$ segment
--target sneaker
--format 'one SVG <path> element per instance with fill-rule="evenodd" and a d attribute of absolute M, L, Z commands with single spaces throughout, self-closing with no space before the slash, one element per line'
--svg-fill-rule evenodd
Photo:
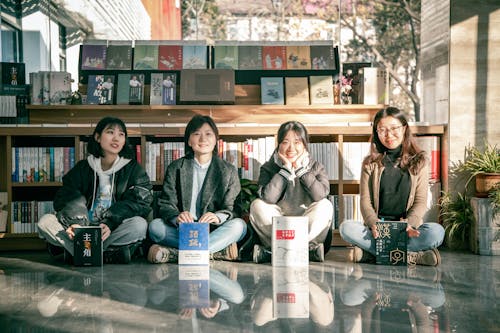
<path fill-rule="evenodd" d="M 319 243 L 312 246 L 309 250 L 309 259 L 310 261 L 319 262 L 324 262 L 325 259 L 324 254 L 324 247 L 323 243 Z"/>
<path fill-rule="evenodd" d="M 441 261 L 441 258 L 438 250 L 436 248 L 424 251 L 410 252 L 407 253 L 407 259 L 408 265 L 416 265 L 435 266 L 439 265 Z"/>
<path fill-rule="evenodd" d="M 147 260 L 152 263 L 166 263 L 177 262 L 178 258 L 178 249 L 174 248 L 167 247 L 161 246 L 157 244 L 153 244 L 150 248 L 148 252 Z"/>
<path fill-rule="evenodd" d="M 369 252 L 364 250 L 357 246 L 354 246 L 353 251 L 353 262 L 358 263 L 375 263 L 376 259 L 374 255 Z"/>
<path fill-rule="evenodd" d="M 237 244 L 235 243 L 231 243 L 230 245 L 223 249 L 219 251 L 212 254 L 211 258 L 215 260 L 219 260 L 234 261 L 238 259 L 238 251 Z"/>
<path fill-rule="evenodd" d="M 130 246 L 128 245 L 122 245 L 124 246 L 110 247 L 103 253 L 103 262 L 107 264 L 126 264 L 130 263 L 131 259 L 131 255 Z"/>
<path fill-rule="evenodd" d="M 258 244 L 254 244 L 253 255 L 253 259 L 254 263 L 266 263 L 271 262 L 271 251 L 270 251 L 263 246 Z"/>
<path fill-rule="evenodd" d="M 57 257 L 63 254 L 65 251 L 64 247 L 54 245 L 50 243 L 47 243 L 47 250 L 51 257 Z"/>

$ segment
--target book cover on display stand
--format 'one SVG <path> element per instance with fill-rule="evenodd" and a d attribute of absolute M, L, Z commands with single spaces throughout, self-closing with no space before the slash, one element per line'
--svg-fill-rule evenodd
<path fill-rule="evenodd" d="M 145 75 L 141 73 L 132 73 L 134 74 L 129 74 L 129 104 L 134 105 L 138 105 L 143 104 L 144 95 Z"/>
<path fill-rule="evenodd" d="M 262 70 L 262 45 L 238 45 L 238 69 L 243 70 Z"/>
<path fill-rule="evenodd" d="M 113 104 L 114 92 L 114 75 L 88 75 L 87 94 L 87 104 Z"/>
<path fill-rule="evenodd" d="M 265 70 L 283 70 L 287 69 L 286 50 L 286 46 L 282 45 L 262 45 L 262 68 Z"/>
<path fill-rule="evenodd" d="M 102 230 L 100 226 L 82 226 L 74 229 L 74 255 L 73 257 L 75 266 L 102 266 L 103 260 L 102 235 Z"/>
<path fill-rule="evenodd" d="M 407 222 L 395 221 L 378 221 L 376 226 L 379 236 L 376 240 L 376 264 L 391 265 L 397 266 L 402 265 L 407 265 L 407 244 L 408 238 L 406 230 L 407 226 Z"/>
<path fill-rule="evenodd" d="M 310 99 L 311 105 L 324 104 L 333 105 L 334 98 L 333 97 L 333 81 L 332 76 L 328 75 L 324 76 L 309 76 L 310 92 Z"/>
<path fill-rule="evenodd" d="M 178 265 L 209 265 L 209 252 L 208 248 L 209 242 L 209 223 L 187 222 L 189 223 L 180 223 L 178 228 L 179 234 L 179 248 Z"/>
<path fill-rule="evenodd" d="M 144 70 L 142 69 L 153 70 L 158 69 L 158 63 L 159 43 L 158 41 L 144 40 L 135 41 L 135 43 L 133 54 L 133 66 L 134 70 Z"/>
<path fill-rule="evenodd" d="M 49 72 L 49 104 L 54 105 L 69 104 L 68 101 L 71 95 L 71 74 L 67 72 Z"/>
<path fill-rule="evenodd" d="M 286 47 L 287 65 L 287 69 L 311 69 L 310 45 L 288 45 Z"/>
<path fill-rule="evenodd" d="M 214 57 L 213 65 L 214 63 L 214 68 L 219 69 L 238 69 L 238 46 L 235 44 L 230 44 L 222 42 L 216 42 L 213 48 L 214 52 Z"/>
<path fill-rule="evenodd" d="M 183 46 L 179 44 L 178 45 L 166 44 L 159 44 L 158 63 L 158 69 L 163 70 L 181 70 L 183 65 L 182 66 L 183 58 Z M 179 43 L 183 43 L 180 40 Z"/>
<path fill-rule="evenodd" d="M 272 237 L 272 266 L 282 267 L 295 266 L 303 266 L 308 267 L 309 263 L 308 236 L 308 216 L 273 216 Z"/>
<path fill-rule="evenodd" d="M 0 93 L 7 95 L 26 95 L 28 91 L 25 80 L 25 63 L 18 63 L 0 62 L 0 75 L 1 79 L 0 86 Z"/>
<path fill-rule="evenodd" d="M 261 77 L 261 104 L 269 104 L 284 105 L 284 94 L 283 77 Z"/>
<path fill-rule="evenodd" d="M 132 67 L 132 41 L 110 41 L 107 47 L 106 56 L 106 70 L 130 70 Z"/>
<path fill-rule="evenodd" d="M 83 44 L 81 48 L 81 55 L 80 59 L 81 63 L 81 70 L 101 70 L 105 69 L 106 61 L 107 45 L 107 41 L 103 40 L 104 41 L 95 41 Z"/>
<path fill-rule="evenodd" d="M 308 77 L 285 77 L 285 85 L 286 105 L 309 105 L 309 92 Z"/>
<path fill-rule="evenodd" d="M 316 70 L 320 70 L 329 69 L 334 70 L 336 69 L 335 52 L 335 48 L 331 45 L 314 45 L 314 44 L 310 46 L 311 69 Z"/>
<path fill-rule="evenodd" d="M 182 69 L 204 69 L 208 68 L 208 55 L 207 46 L 205 42 L 202 43 L 198 42 L 189 43 L 185 42 L 182 47 L 183 56 L 183 60 Z"/>

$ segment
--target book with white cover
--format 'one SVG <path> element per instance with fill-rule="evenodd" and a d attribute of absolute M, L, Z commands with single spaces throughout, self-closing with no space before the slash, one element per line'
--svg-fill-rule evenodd
<path fill-rule="evenodd" d="M 308 239 L 308 216 L 273 216 L 272 237 L 272 265 L 277 267 L 298 266 L 308 266 L 309 262 Z"/>

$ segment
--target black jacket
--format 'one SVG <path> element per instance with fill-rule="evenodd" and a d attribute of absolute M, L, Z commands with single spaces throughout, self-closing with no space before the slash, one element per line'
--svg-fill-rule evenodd
<path fill-rule="evenodd" d="M 134 160 L 131 161 L 115 173 L 114 177 L 113 196 L 113 202 L 111 206 L 105 214 L 101 223 L 105 223 L 112 231 L 125 219 L 137 216 L 147 217 L 151 211 L 151 204 L 153 199 L 152 186 L 149 177 L 141 165 Z M 99 178 L 86 160 L 80 160 L 63 178 L 63 186 L 58 190 L 54 199 L 54 208 L 60 223 L 67 227 L 72 224 L 88 224 L 88 212 L 92 204 L 93 198 L 96 194 L 94 184 L 95 181 L 98 189 Z"/>

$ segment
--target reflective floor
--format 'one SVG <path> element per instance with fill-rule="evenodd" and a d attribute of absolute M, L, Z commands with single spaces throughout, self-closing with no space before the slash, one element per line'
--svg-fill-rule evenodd
<path fill-rule="evenodd" d="M 173 264 L 153 265 L 140 258 L 130 265 L 106 265 L 102 267 L 74 267 L 55 261 L 44 252 L 0 253 L 0 332 L 360 332 L 500 332 L 500 257 L 479 256 L 474 254 L 442 251 L 443 262 L 439 268 L 417 266 L 409 268 L 340 262 L 344 248 L 333 248 L 324 264 L 313 263 L 306 269 L 277 269 L 268 264 L 212 262 L 208 270 L 187 269 Z"/>

